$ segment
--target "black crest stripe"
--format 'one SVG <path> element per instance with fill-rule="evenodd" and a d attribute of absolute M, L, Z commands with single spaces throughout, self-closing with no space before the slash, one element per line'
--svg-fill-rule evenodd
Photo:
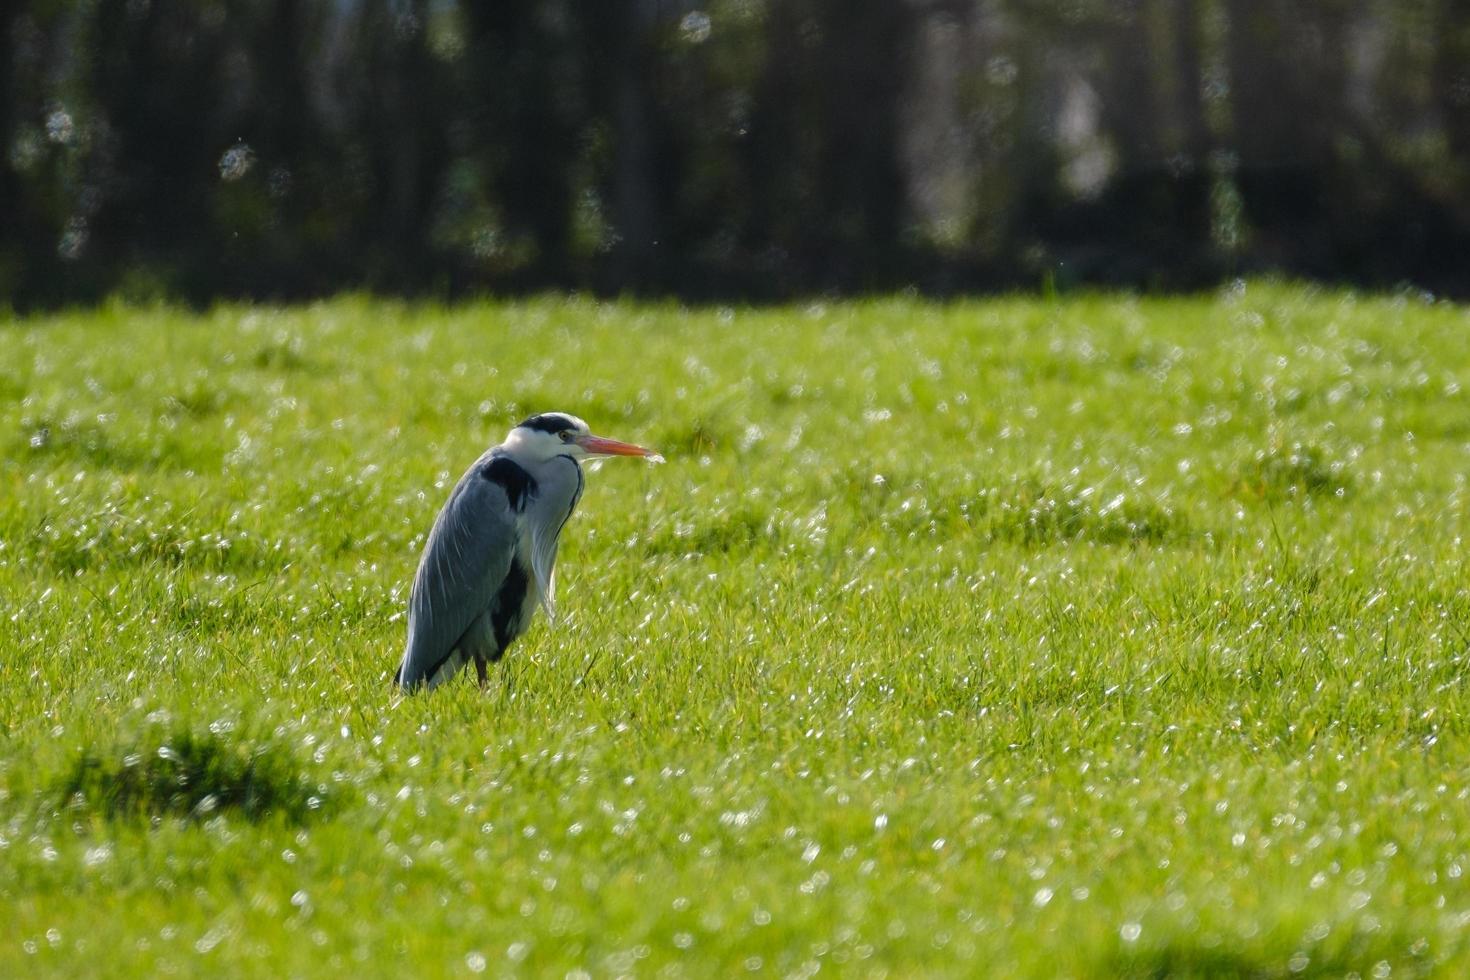
<path fill-rule="evenodd" d="M 521 422 L 518 427 L 553 434 L 568 430 L 574 430 L 576 427 L 575 423 L 565 416 L 560 414 L 541 414 L 529 418 Z"/>

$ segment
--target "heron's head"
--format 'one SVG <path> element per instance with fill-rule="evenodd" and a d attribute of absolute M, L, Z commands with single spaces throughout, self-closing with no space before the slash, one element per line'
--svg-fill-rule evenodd
<path fill-rule="evenodd" d="M 521 422 L 510 432 L 504 444 L 509 451 L 536 461 L 546 461 L 559 456 L 568 456 L 577 461 L 618 456 L 645 457 L 655 461 L 663 461 L 655 451 L 628 443 L 592 434 L 587 424 L 581 419 L 566 413 L 552 412 L 533 416 Z"/>

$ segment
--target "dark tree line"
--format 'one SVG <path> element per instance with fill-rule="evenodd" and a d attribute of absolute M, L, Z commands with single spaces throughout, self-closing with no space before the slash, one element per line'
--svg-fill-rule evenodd
<path fill-rule="evenodd" d="M 446 293 L 562 287 L 756 298 L 911 286 L 938 291 L 1083 282 L 1183 289 L 1262 269 L 1379 286 L 1408 282 L 1464 296 L 1470 287 L 1470 0 L 597 0 L 318 0 L 17 0 L 0 9 L 0 299 L 19 306 L 127 295 L 298 297 L 347 288 Z"/>

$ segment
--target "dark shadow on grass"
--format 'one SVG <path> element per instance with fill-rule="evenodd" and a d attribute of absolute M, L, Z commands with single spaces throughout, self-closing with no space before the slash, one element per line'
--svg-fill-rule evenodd
<path fill-rule="evenodd" d="M 11 439 L 10 456 L 32 463 L 76 463 L 92 469 L 102 469 L 120 472 L 144 471 L 162 468 L 168 463 L 165 454 L 156 449 L 145 449 L 117 439 L 100 424 L 40 419 L 27 424 Z"/>
<path fill-rule="evenodd" d="M 95 514 L 72 514 L 49 516 L 27 529 L 21 538 L 26 559 L 63 574 L 107 568 L 164 568 L 240 574 L 278 569 L 290 559 L 274 542 L 232 530 L 200 533 L 180 523 L 170 511 L 136 515 L 112 511 Z"/>
<path fill-rule="evenodd" d="M 1286 976 L 1286 964 L 1267 964 L 1251 954 L 1222 947 L 1209 948 L 1181 943 L 1175 943 L 1132 955 L 1120 955 L 1104 974 L 1130 980 L 1173 980 L 1177 978 L 1265 978 Z"/>
<path fill-rule="evenodd" d="M 1034 546 L 1066 541 L 1083 541 L 1111 545 L 1159 543 L 1188 536 L 1184 518 L 1152 501 L 1116 492 L 1096 492 L 1093 488 L 1075 489 L 1028 482 L 981 495 L 973 507 L 975 524 L 992 541 L 1014 542 Z"/>
<path fill-rule="evenodd" d="M 752 507 L 738 507 L 700 516 L 694 521 L 672 521 L 663 523 L 649 534 L 643 545 L 645 553 L 651 555 L 715 555 L 744 554 L 762 547 L 773 548 L 779 543 L 780 537 L 772 521 Z"/>
<path fill-rule="evenodd" d="M 1403 962 L 1403 952 L 1414 943 L 1413 938 L 1380 934 L 1371 936 L 1357 933 L 1334 945 L 1320 944 L 1301 949 L 1278 949 L 1274 955 L 1260 951 L 1242 951 L 1223 945 L 1208 947 L 1185 940 L 1176 940 L 1150 948 L 1118 952 L 1110 963 L 1099 971 L 1099 975 L 1137 980 L 1175 980 L 1179 978 L 1294 978 L 1339 977 L 1368 974 L 1374 961 L 1395 960 L 1393 975 L 1422 976 L 1429 972 L 1428 962 Z"/>
<path fill-rule="evenodd" d="M 234 397 L 233 393 L 214 385 L 195 382 L 188 384 L 172 394 L 165 396 L 163 400 L 163 410 L 169 417 L 199 420 L 219 414 L 230 404 Z"/>
<path fill-rule="evenodd" d="M 871 483 L 855 487 L 859 512 L 865 523 L 879 525 L 887 532 L 913 537 L 949 538 L 978 533 L 986 542 L 1019 544 L 1031 547 L 1082 541 L 1105 545 L 1161 544 L 1189 538 L 1191 531 L 1184 517 L 1163 505 L 1137 494 L 1025 479 L 1008 484 L 971 491 L 928 488 L 920 481 Z"/>
<path fill-rule="evenodd" d="M 153 733 L 106 753 L 90 749 L 79 754 L 55 784 L 55 798 L 61 807 L 117 820 L 174 817 L 200 820 L 220 813 L 233 813 L 253 822 L 275 817 L 293 824 L 305 823 L 331 809 L 338 799 L 308 778 L 292 751 L 277 742 L 193 732 L 188 729 Z"/>
<path fill-rule="evenodd" d="M 260 370 L 282 373 L 303 373 L 311 375 L 321 375 L 326 373 L 330 366 L 305 354 L 298 340 L 270 342 L 258 348 L 251 358 L 251 363 Z"/>
<path fill-rule="evenodd" d="M 1293 444 L 1256 452 L 1253 457 L 1240 466 L 1236 486 L 1245 495 L 1265 499 L 1283 499 L 1309 497 L 1341 497 L 1346 494 L 1350 483 L 1347 463 L 1323 447 L 1304 443 Z"/>
<path fill-rule="evenodd" d="M 699 457 L 733 452 L 738 438 L 738 433 L 734 426 L 715 416 L 702 416 L 656 430 L 652 437 L 652 444 L 669 457 Z"/>

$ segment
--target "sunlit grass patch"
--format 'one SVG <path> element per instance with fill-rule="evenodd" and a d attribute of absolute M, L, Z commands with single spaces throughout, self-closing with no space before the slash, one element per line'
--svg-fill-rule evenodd
<path fill-rule="evenodd" d="M 1249 282 L 1218 297 L 1006 297 L 939 304 L 900 298 L 731 311 L 559 297 L 447 307 L 350 297 L 297 308 L 221 305 L 205 313 L 121 305 L 8 324 L 1 335 L 0 481 L 0 975 L 445 975 L 896 976 L 1463 975 L 1470 964 L 1470 682 L 1465 392 L 1470 385 L 1470 314 L 1458 307 Z M 576 411 L 597 431 L 662 449 L 665 466 L 615 459 L 586 474 L 586 491 L 560 542 L 557 624 L 539 616 L 479 690 L 471 671 L 429 694 L 400 698 L 388 682 L 404 643 L 408 585 L 434 515 L 465 466 L 527 413 Z M 59 441 L 30 447 L 41 424 Z"/>

